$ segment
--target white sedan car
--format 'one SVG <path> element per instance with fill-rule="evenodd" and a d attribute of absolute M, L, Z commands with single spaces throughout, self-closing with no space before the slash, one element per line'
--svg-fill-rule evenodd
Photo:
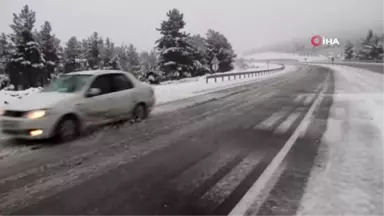
<path fill-rule="evenodd" d="M 147 117 L 154 106 L 155 102 L 154 89 L 148 84 L 141 82 L 131 74 L 122 71 L 104 70 L 99 70 L 95 71 L 86 71 L 69 73 L 61 76 L 53 81 L 46 87 L 42 91 L 23 98 L 11 101 L 0 110 L 0 114 L 1 128 L 4 133 L 14 138 L 27 139 L 39 139 L 55 137 L 62 141 L 71 140 L 81 133 L 86 127 L 105 124 L 122 120 L 135 119 L 143 119 Z"/>

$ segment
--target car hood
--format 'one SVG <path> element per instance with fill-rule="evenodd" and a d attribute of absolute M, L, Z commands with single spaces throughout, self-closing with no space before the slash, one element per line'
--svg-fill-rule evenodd
<path fill-rule="evenodd" d="M 11 100 L 7 101 L 9 103 L 3 105 L 3 108 L 7 110 L 13 110 L 26 111 L 46 108 L 50 108 L 57 104 L 57 103 L 62 102 L 74 97 L 76 95 L 72 93 L 50 92 L 41 92 L 39 93 L 35 93 L 30 95 L 24 96 L 21 98 L 15 98 Z"/>

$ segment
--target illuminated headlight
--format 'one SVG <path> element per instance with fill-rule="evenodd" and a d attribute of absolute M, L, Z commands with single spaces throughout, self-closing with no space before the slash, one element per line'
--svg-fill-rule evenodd
<path fill-rule="evenodd" d="M 36 119 L 44 117 L 46 114 L 46 110 L 36 110 L 28 112 L 24 115 L 24 116 L 29 119 Z"/>

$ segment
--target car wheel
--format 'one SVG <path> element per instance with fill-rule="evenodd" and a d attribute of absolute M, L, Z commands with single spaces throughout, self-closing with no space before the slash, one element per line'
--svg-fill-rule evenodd
<path fill-rule="evenodd" d="M 68 117 L 64 117 L 59 123 L 56 129 L 55 134 L 55 138 L 60 142 L 65 142 L 70 141 L 76 138 L 79 134 L 79 126 L 78 121 L 74 118 Z"/>
<path fill-rule="evenodd" d="M 133 120 L 136 121 L 140 121 L 146 118 L 147 118 L 147 114 L 148 114 L 146 106 L 143 104 L 138 104 L 135 108 L 133 112 Z"/>

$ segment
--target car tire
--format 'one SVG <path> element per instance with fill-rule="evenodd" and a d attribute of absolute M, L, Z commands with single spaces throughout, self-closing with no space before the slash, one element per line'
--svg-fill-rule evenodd
<path fill-rule="evenodd" d="M 133 111 L 133 115 L 132 117 L 133 121 L 138 122 L 139 122 L 147 118 L 148 116 L 148 111 L 146 106 L 144 105 L 146 104 L 141 103 L 139 104 L 137 104 Z"/>
<path fill-rule="evenodd" d="M 78 137 L 80 132 L 79 127 L 79 123 L 77 119 L 73 117 L 63 117 L 65 118 L 61 119 L 57 126 L 55 130 L 55 139 L 61 143 L 63 142 L 67 142 L 73 140 L 77 137 Z"/>

